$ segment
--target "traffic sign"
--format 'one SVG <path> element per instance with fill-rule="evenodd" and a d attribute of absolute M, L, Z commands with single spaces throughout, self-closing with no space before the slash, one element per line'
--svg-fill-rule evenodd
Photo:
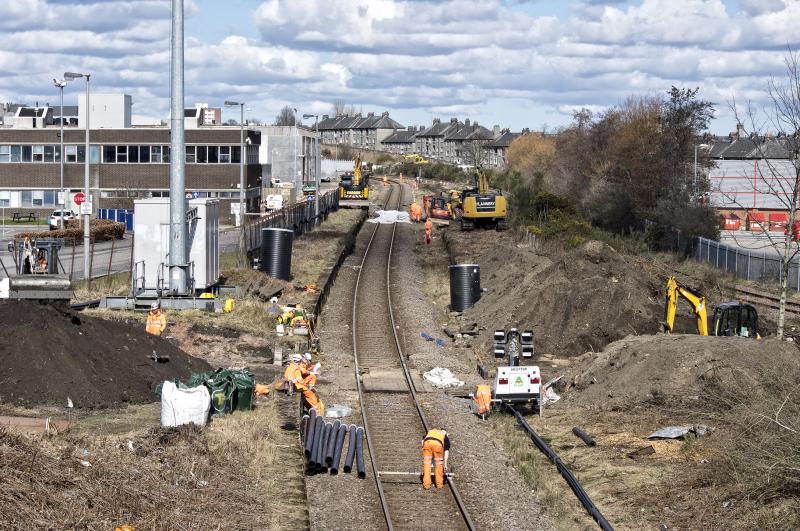
<path fill-rule="evenodd" d="M 75 204 L 80 205 L 86 201 L 86 197 L 84 193 L 80 192 L 79 192 L 74 195 L 73 200 Z"/>

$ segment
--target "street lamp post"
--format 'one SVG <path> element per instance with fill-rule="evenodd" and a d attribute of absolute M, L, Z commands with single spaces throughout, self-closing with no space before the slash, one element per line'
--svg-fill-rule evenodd
<path fill-rule="evenodd" d="M 65 80 L 71 80 L 81 78 L 86 78 L 86 93 L 85 152 L 85 161 L 84 194 L 86 199 L 90 201 L 91 207 L 90 184 L 90 74 L 69 72 L 65 72 L 64 75 Z M 88 281 L 90 279 L 89 260 L 90 232 L 90 227 L 91 209 L 86 209 L 83 216 L 84 250 L 84 280 Z"/>
<path fill-rule="evenodd" d="M 319 115 L 315 114 L 303 114 L 303 119 L 314 117 L 315 121 L 314 125 L 315 129 L 315 143 L 316 147 L 315 154 L 315 165 L 314 169 L 315 179 L 315 219 L 319 222 L 319 216 L 320 182 L 320 177 L 319 173 L 321 168 L 320 161 L 320 143 L 318 125 L 318 119 Z"/>
<path fill-rule="evenodd" d="M 60 108 L 59 119 L 60 127 L 59 131 L 60 147 L 59 155 L 60 169 L 60 186 L 59 190 L 60 198 L 62 198 L 61 209 L 61 214 L 59 217 L 59 228 L 64 231 L 64 209 L 66 202 L 66 196 L 64 190 L 64 142 L 63 137 L 64 133 L 63 128 L 63 98 L 64 88 L 68 82 L 64 79 L 55 79 L 54 77 L 53 82 L 55 87 L 59 89 L 60 93 Z"/>
<path fill-rule="evenodd" d="M 240 171 L 239 194 L 239 213 L 240 235 L 240 259 L 245 256 L 246 252 L 244 248 L 245 242 L 244 231 L 246 211 L 245 204 L 245 188 L 244 175 L 245 153 L 244 124 L 244 109 L 245 103 L 227 100 L 223 103 L 227 107 L 231 107 L 240 106 Z M 243 261 L 241 265 L 245 265 Z"/>
<path fill-rule="evenodd" d="M 297 147 L 297 137 L 299 132 L 297 126 L 297 109 L 293 108 L 294 117 L 294 121 L 293 150 L 293 174 L 292 181 L 295 185 L 295 193 L 296 195 L 297 181 L 297 160 L 298 156 Z M 301 181 L 301 188 L 302 186 L 302 179 Z"/>

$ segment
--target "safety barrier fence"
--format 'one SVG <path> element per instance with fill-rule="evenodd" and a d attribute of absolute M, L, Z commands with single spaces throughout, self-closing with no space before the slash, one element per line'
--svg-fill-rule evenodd
<path fill-rule="evenodd" d="M 741 279 L 759 281 L 775 281 L 780 283 L 783 279 L 782 258 L 777 253 L 758 250 L 749 250 L 700 237 L 695 240 L 691 257 L 697 261 L 709 264 L 732 274 Z M 788 286 L 795 291 L 800 291 L 800 261 L 796 258 L 791 261 L 788 273 Z"/>
<path fill-rule="evenodd" d="M 332 190 L 320 196 L 319 205 L 319 216 L 315 212 L 315 201 L 311 200 L 299 202 L 274 211 L 253 221 L 248 221 L 244 228 L 245 251 L 250 252 L 261 247 L 261 230 L 267 228 L 281 228 L 293 230 L 297 237 L 327 217 L 330 213 L 338 210 L 339 204 L 338 190 Z"/>

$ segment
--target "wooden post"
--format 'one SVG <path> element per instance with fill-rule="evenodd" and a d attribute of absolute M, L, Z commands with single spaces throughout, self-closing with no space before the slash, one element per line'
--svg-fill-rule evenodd
<path fill-rule="evenodd" d="M 115 243 L 116 238 L 112 238 L 112 243 L 110 255 L 108 265 L 107 272 L 108 284 L 109 290 L 111 287 L 111 271 L 114 251 Z"/>

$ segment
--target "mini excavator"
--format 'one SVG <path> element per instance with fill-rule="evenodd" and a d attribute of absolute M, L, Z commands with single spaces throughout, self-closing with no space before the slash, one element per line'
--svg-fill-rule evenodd
<path fill-rule="evenodd" d="M 705 297 L 695 289 L 681 284 L 673 277 L 667 279 L 665 309 L 665 319 L 662 325 L 664 333 L 671 333 L 673 329 L 677 310 L 678 299 L 682 298 L 691 304 L 696 318 L 698 333 L 703 336 L 739 336 L 760 339 L 758 331 L 758 317 L 756 309 L 750 304 L 733 301 L 721 303 L 714 311 L 711 331 L 708 325 L 707 305 Z"/>
<path fill-rule="evenodd" d="M 360 155 L 357 155 L 354 161 L 354 167 L 352 172 L 348 172 L 341 176 L 339 187 L 339 197 L 343 200 L 365 200 L 369 199 L 369 192 L 368 185 L 370 170 L 364 171 Z"/>

